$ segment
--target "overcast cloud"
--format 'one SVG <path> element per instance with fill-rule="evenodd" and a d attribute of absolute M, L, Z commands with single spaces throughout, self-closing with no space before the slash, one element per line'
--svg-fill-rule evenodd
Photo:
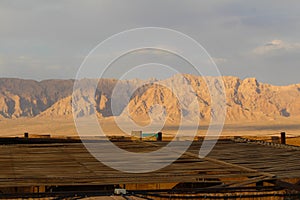
<path fill-rule="evenodd" d="M 57 78 L 73 78 L 86 55 L 100 42 L 112 35 L 125 30 L 139 27 L 154 26 L 174 29 L 189 35 L 203 45 L 214 59 L 223 75 L 238 76 L 242 78 L 249 77 L 256 77 L 259 81 L 279 85 L 300 83 L 299 72 L 300 54 L 300 2 L 296 0 L 285 1 L 275 0 L 264 1 L 260 0 L 244 1 L 233 0 L 215 1 L 193 1 L 153 0 L 149 1 L 141 0 L 123 0 L 119 1 L 107 0 L 73 1 L 69 0 L 61 1 L 37 1 L 29 0 L 25 1 L 1 0 L 0 5 L 0 77 L 14 77 L 34 79 L 39 80 Z"/>

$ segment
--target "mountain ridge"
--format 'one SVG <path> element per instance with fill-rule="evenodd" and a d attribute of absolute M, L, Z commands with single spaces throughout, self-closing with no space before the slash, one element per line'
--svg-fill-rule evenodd
<path fill-rule="evenodd" d="M 210 97 L 205 82 L 202 77 L 187 74 L 174 76 L 165 80 L 140 80 L 136 79 L 119 81 L 115 79 L 100 79 L 97 88 L 94 99 L 87 99 L 87 101 L 93 102 L 99 118 L 103 118 L 128 115 L 131 119 L 136 120 L 149 121 L 149 115 L 158 115 L 158 113 L 165 112 L 165 116 L 172 122 L 177 122 L 181 113 L 192 118 L 196 116 L 203 120 L 210 120 Z M 227 115 L 227 120 L 231 121 L 246 120 L 274 120 L 282 118 L 292 118 L 300 116 L 300 84 L 294 84 L 286 86 L 276 86 L 259 82 L 254 78 L 241 79 L 231 76 L 223 76 L 226 95 Z M 71 104 L 74 80 L 51 80 L 39 81 L 9 78 L 0 78 L 0 118 L 43 117 L 72 117 L 72 108 Z M 200 111 L 199 113 L 193 113 L 194 106 L 189 105 L 188 100 L 186 104 L 180 107 L 175 99 L 172 98 L 172 91 L 158 85 L 162 83 L 171 84 L 184 96 L 186 89 L 182 87 L 187 83 L 192 89 L 197 98 Z M 118 84 L 118 90 L 115 105 L 118 107 L 113 110 L 110 107 L 112 101 L 113 89 Z M 152 106 L 158 104 L 165 110 L 155 110 Z M 95 79 L 86 79 L 87 84 Z M 81 91 L 80 95 L 86 96 L 85 91 Z M 214 78 L 208 76 L 208 80 Z M 136 88 L 142 84 L 143 87 Z M 86 110 L 87 113 L 91 111 Z M 159 118 L 156 120 L 163 120 Z"/>

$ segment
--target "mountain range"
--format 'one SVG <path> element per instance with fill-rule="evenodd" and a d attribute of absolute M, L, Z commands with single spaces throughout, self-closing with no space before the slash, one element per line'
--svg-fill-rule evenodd
<path fill-rule="evenodd" d="M 135 79 L 129 80 L 103 79 L 98 80 L 90 79 L 84 79 L 79 81 L 87 85 L 92 82 L 98 81 L 98 85 L 94 98 L 88 98 L 88 90 L 75 90 L 82 97 L 81 101 L 86 102 L 92 102 L 99 118 L 107 118 L 115 116 L 123 117 L 128 116 L 136 121 L 149 121 L 149 116 L 157 120 L 162 120 L 161 116 L 167 117 L 169 121 L 177 121 L 180 114 L 189 117 L 192 121 L 194 116 L 198 116 L 200 119 L 209 120 L 211 115 L 211 101 L 210 94 L 203 78 L 198 76 L 186 74 L 182 75 L 177 75 L 165 80 L 143 80 Z M 248 120 L 252 121 L 265 120 L 278 120 L 282 118 L 295 118 L 300 117 L 300 84 L 284 86 L 276 86 L 259 82 L 254 78 L 240 79 L 236 77 L 224 76 L 223 79 L 226 95 L 227 114 L 226 119 L 230 121 Z M 49 80 L 39 81 L 10 78 L 0 78 L 0 119 L 5 119 L 43 117 L 72 117 L 72 96 L 74 80 Z M 178 96 L 183 96 L 183 102 L 179 103 L 175 96 L 173 90 L 162 85 L 172 85 Z M 199 109 L 199 113 L 195 113 L 195 107 L 189 95 L 191 95 L 197 98 Z M 83 111 L 86 115 L 93 110 L 87 108 Z M 207 77 L 208 80 L 213 79 L 213 77 Z"/>

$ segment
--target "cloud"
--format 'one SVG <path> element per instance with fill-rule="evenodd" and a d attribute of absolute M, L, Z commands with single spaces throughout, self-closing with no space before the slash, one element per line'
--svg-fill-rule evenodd
<path fill-rule="evenodd" d="M 262 55 L 270 53 L 275 51 L 282 50 L 288 50 L 288 51 L 300 49 L 300 43 L 291 43 L 285 42 L 281 40 L 276 39 L 269 42 L 268 42 L 262 46 L 256 47 L 253 51 L 255 54 Z"/>
<path fill-rule="evenodd" d="M 212 58 L 217 65 L 219 64 L 223 64 L 227 62 L 228 60 L 225 58 L 220 58 L 222 57 L 218 58 L 214 57 Z"/>

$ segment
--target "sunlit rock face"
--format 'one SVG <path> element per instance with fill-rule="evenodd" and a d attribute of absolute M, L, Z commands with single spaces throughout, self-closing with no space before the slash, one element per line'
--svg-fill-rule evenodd
<path fill-rule="evenodd" d="M 205 80 L 201 77 L 190 75 L 177 75 L 165 80 L 140 80 L 136 79 L 119 81 L 114 79 L 108 79 L 94 80 L 90 79 L 80 80 L 86 85 L 86 89 L 75 91 L 81 99 L 78 101 L 89 106 L 79 112 L 78 115 L 85 115 L 95 112 L 99 118 L 105 118 L 115 116 L 131 119 L 135 121 L 143 121 L 145 122 L 165 120 L 174 123 L 179 123 L 182 116 L 192 121 L 198 119 L 208 121 L 211 116 L 211 98 Z M 276 86 L 260 83 L 254 78 L 249 78 L 242 80 L 236 77 L 223 77 L 226 96 L 227 121 L 250 120 L 272 120 L 280 118 L 287 118 L 300 117 L 300 84 L 296 84 L 287 86 Z M 74 80 L 48 80 L 39 82 L 31 80 L 27 80 L 6 78 L 0 79 L 0 119 L 7 118 L 34 117 L 50 117 L 61 116 L 72 117 L 72 96 Z M 89 88 L 89 84 L 96 81 L 98 86 L 96 90 Z M 214 77 L 207 77 L 206 81 L 213 81 Z M 86 95 L 90 92 L 94 92 L 94 95 Z M 193 99 L 197 98 L 197 104 Z"/>

